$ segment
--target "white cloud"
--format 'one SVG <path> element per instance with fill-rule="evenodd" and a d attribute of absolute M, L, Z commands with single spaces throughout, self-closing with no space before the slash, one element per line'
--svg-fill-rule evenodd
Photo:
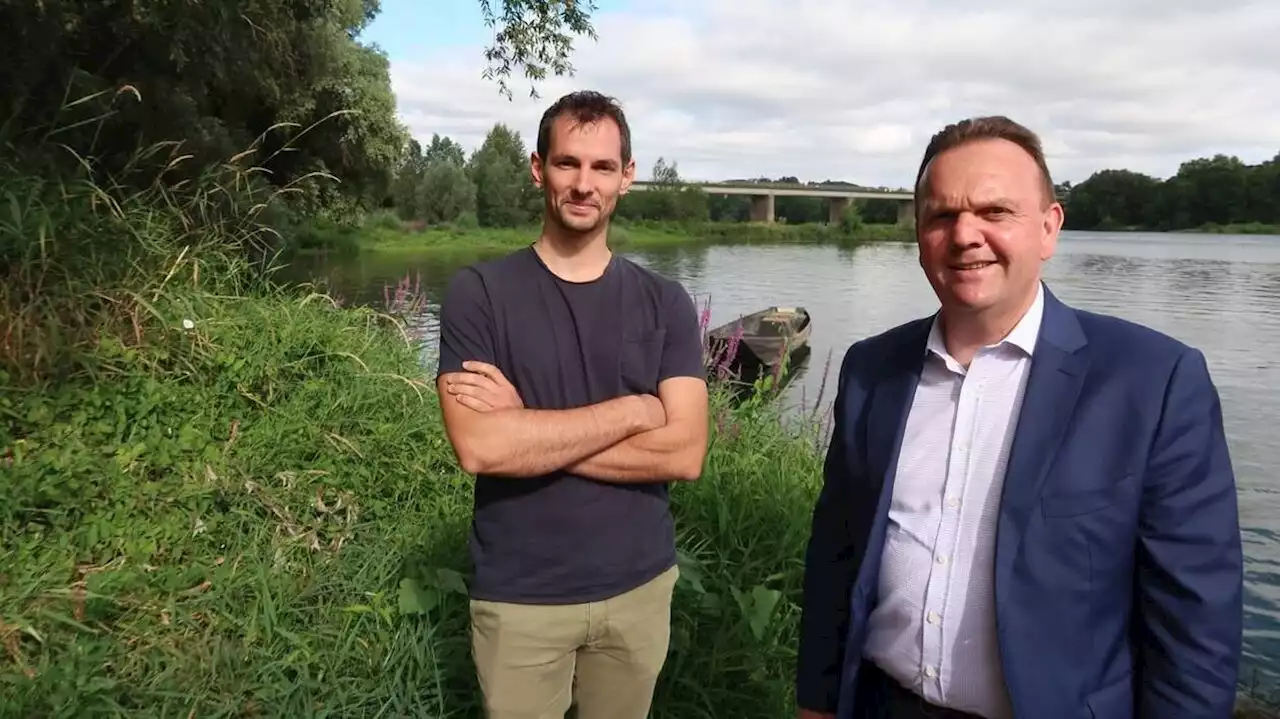
<path fill-rule="evenodd" d="M 499 96 L 495 83 L 482 79 L 482 48 L 419 60 L 392 61 L 393 83 L 405 121 L 424 140 L 436 131 L 475 148 L 495 121 L 508 123 L 533 145 L 540 113 L 554 98 L 571 89 L 592 88 L 618 97 L 627 110 L 642 178 L 659 156 L 678 162 L 683 176 L 692 179 L 794 175 L 804 180 L 841 179 L 870 185 L 909 186 L 928 137 L 947 123 L 975 114 L 1007 114 L 1042 135 L 1055 179 L 1079 182 L 1098 169 L 1122 167 L 1168 177 L 1183 160 L 1224 152 L 1254 163 L 1280 152 L 1280 5 L 1272 0 L 1024 0 L 1018 4 L 983 0 L 716 0 L 680 4 L 661 1 L 595 17 L 598 41 L 577 40 L 574 78 L 552 78 L 539 86 L 539 100 L 521 96 L 528 87 L 520 77 L 513 82 L 514 102 Z"/>

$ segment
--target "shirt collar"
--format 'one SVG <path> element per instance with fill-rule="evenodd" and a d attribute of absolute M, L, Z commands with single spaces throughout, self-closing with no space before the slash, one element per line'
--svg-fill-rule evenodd
<path fill-rule="evenodd" d="M 1042 322 L 1044 306 L 1044 288 L 1042 283 L 1038 283 L 1036 297 L 1031 306 L 1011 331 L 999 342 L 993 346 L 1011 344 L 1021 349 L 1029 356 L 1033 356 Z M 946 360 L 950 360 L 951 356 L 946 348 L 941 329 L 941 313 L 937 313 L 934 317 L 926 345 L 926 352 L 935 354 Z"/>

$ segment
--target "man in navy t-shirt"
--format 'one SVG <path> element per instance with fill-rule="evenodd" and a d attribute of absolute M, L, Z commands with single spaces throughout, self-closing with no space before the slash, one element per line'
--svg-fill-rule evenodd
<path fill-rule="evenodd" d="M 677 576 L 673 523 L 668 506 L 668 483 L 699 477 L 707 446 L 707 393 L 700 326 L 692 299 L 681 285 L 613 254 L 606 243 L 610 215 L 634 178 L 629 128 L 619 105 L 594 91 L 565 95 L 544 113 L 530 170 L 545 199 L 543 230 L 534 244 L 498 259 L 474 264 L 456 273 L 442 302 L 438 385 L 447 433 L 462 468 L 477 476 L 471 542 L 474 577 L 470 586 L 473 653 L 489 717 L 561 717 L 575 700 L 581 719 L 645 718 L 668 649 L 671 596 Z"/>

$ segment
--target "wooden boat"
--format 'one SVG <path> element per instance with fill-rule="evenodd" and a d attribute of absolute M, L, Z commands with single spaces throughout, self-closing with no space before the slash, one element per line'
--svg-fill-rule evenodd
<path fill-rule="evenodd" d="M 812 319 L 804 307 L 782 307 L 774 306 L 742 317 L 708 331 L 709 370 L 714 374 L 732 373 L 744 382 L 750 382 L 767 372 L 775 373 L 784 362 L 789 367 L 796 358 L 808 353 Z"/>

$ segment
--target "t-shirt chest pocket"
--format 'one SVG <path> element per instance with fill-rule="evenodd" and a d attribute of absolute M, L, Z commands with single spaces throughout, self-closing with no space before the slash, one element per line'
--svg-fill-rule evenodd
<path fill-rule="evenodd" d="M 621 390 L 623 394 L 656 394 L 660 371 L 665 334 L 665 329 L 646 328 L 639 330 L 632 330 L 623 335 L 620 355 L 620 372 Z"/>

